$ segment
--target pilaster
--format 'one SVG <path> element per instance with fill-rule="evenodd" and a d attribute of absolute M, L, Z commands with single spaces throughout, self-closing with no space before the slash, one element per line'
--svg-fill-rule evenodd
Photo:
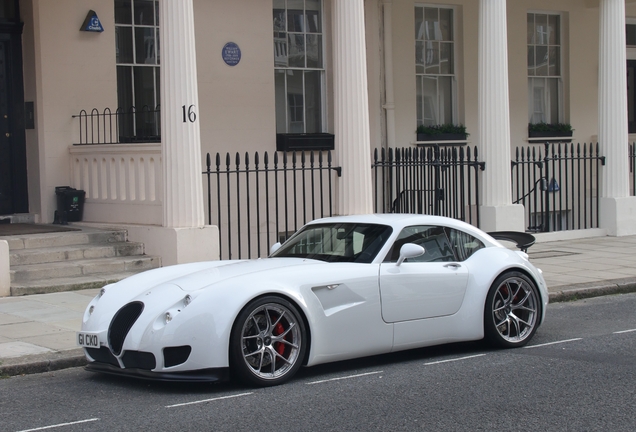
<path fill-rule="evenodd" d="M 479 111 L 478 115 L 480 156 L 485 160 L 486 168 L 483 174 L 483 187 L 481 225 L 488 230 L 524 230 L 524 217 L 522 205 L 512 205 L 511 190 L 511 169 L 508 73 L 506 0 L 480 0 L 479 23 L 479 56 L 478 73 Z"/>
<path fill-rule="evenodd" d="M 334 44 L 333 49 L 334 77 L 334 106 L 335 122 L 334 127 L 337 161 L 342 168 L 342 176 L 338 180 L 338 213 L 342 215 L 355 214 L 367 214 L 373 212 L 373 205 L 371 171 L 371 162 L 367 76 L 367 66 L 365 44 L 364 0 L 333 0 L 333 11 Z"/>
<path fill-rule="evenodd" d="M 199 118 L 199 111 L 193 11 L 192 0 L 162 0 L 160 11 L 161 51 L 161 104 L 163 167 L 164 174 L 163 181 L 164 196 L 163 205 L 163 226 L 175 228 L 190 227 L 199 227 L 204 225 L 203 197 L 201 173 L 202 169 Z"/>

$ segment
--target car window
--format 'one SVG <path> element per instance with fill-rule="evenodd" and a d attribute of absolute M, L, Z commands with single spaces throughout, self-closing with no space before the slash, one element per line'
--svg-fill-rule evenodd
<path fill-rule="evenodd" d="M 272 254 L 272 257 L 293 257 L 315 259 L 331 262 L 347 262 L 370 263 L 388 239 L 392 231 L 391 226 L 372 224 L 340 223 L 307 225 L 289 239 L 282 247 Z"/>
<path fill-rule="evenodd" d="M 388 255 L 388 261 L 396 263 L 399 258 L 401 247 L 407 243 L 413 243 L 421 246 L 425 249 L 425 253 L 420 256 L 408 259 L 404 262 L 448 262 L 457 260 L 446 233 L 444 227 L 436 226 L 411 226 L 403 229 L 394 244 Z"/>
<path fill-rule="evenodd" d="M 462 231 L 450 228 L 446 228 L 449 240 L 457 257 L 458 261 L 464 261 L 474 254 L 476 251 L 485 247 L 483 242 L 473 236 Z"/>

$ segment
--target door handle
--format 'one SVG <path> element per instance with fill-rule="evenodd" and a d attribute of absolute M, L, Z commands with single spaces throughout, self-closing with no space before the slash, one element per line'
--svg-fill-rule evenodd
<path fill-rule="evenodd" d="M 456 269 L 461 267 L 461 265 L 457 263 L 450 263 L 443 266 L 446 268 Z"/>

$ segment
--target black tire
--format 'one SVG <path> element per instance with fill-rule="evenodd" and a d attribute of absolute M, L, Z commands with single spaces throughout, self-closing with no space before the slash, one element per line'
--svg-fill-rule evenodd
<path fill-rule="evenodd" d="M 282 384 L 292 378 L 301 366 L 305 356 L 307 342 L 306 331 L 303 319 L 296 307 L 287 300 L 274 296 L 268 296 L 256 299 L 248 304 L 238 316 L 233 326 L 230 339 L 230 367 L 233 375 L 246 384 L 264 387 Z"/>
<path fill-rule="evenodd" d="M 517 271 L 501 274 L 493 283 L 487 296 L 484 312 L 484 329 L 486 340 L 496 347 L 511 348 L 524 346 L 530 341 L 537 329 L 540 321 L 541 311 L 541 299 L 536 285 L 529 277 Z"/>

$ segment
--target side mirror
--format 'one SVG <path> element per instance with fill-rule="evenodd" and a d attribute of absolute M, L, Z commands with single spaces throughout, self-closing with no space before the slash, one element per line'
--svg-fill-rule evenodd
<path fill-rule="evenodd" d="M 401 247 L 400 252 L 400 256 L 398 260 L 396 266 L 400 266 L 405 259 L 410 258 L 414 258 L 422 255 L 425 253 L 425 249 L 422 246 L 411 243 L 406 243 Z"/>
<path fill-rule="evenodd" d="M 283 245 L 279 242 L 278 242 L 271 246 L 270 251 L 270 255 L 277 251 Z"/>

